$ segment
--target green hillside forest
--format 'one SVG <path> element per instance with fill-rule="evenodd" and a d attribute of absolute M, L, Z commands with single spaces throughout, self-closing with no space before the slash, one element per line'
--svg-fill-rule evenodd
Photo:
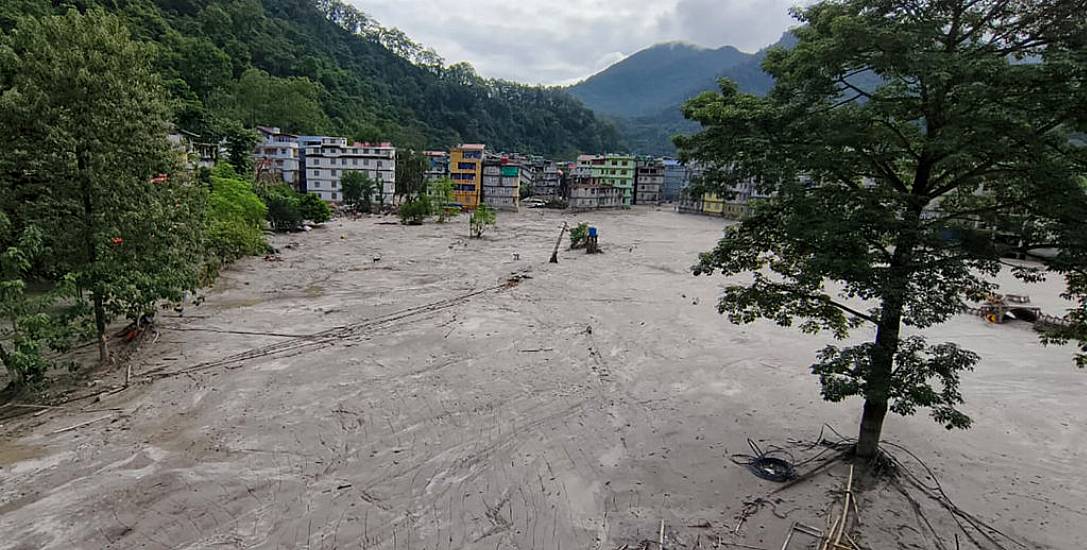
<path fill-rule="evenodd" d="M 334 134 L 365 141 L 388 140 L 409 148 L 440 147 L 462 142 L 481 142 L 496 148 L 566 157 L 580 151 L 602 151 L 617 147 L 617 131 L 562 90 L 481 78 L 468 63 L 447 66 L 435 52 L 424 48 L 398 30 L 385 28 L 362 12 L 338 0 L 6 0 L 0 4 L 0 29 L 11 30 L 18 18 L 100 7 L 123 18 L 134 38 L 155 46 L 156 67 L 168 84 L 176 127 L 213 138 L 237 126 L 272 125 L 299 134 Z"/>

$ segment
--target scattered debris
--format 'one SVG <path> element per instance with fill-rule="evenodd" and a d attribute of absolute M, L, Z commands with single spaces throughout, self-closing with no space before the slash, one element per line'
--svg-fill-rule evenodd
<path fill-rule="evenodd" d="M 49 432 L 48 436 L 49 435 L 53 435 L 73 430 L 92 424 L 99 422 L 106 419 L 112 418 L 114 415 L 111 413 L 94 419 L 63 428 Z"/>
<path fill-rule="evenodd" d="M 533 279 L 531 278 L 533 277 L 526 272 L 513 272 L 506 280 L 504 286 L 509 289 L 518 285 L 525 280 Z"/>
<path fill-rule="evenodd" d="M 268 254 L 263 257 L 263 260 L 267 262 L 282 262 L 283 260 L 280 256 L 272 254 Z"/>

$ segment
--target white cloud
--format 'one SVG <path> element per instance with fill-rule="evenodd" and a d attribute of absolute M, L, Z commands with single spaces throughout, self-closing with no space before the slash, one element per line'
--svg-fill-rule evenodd
<path fill-rule="evenodd" d="M 519 0 L 348 0 L 386 26 L 398 27 L 418 42 L 435 49 L 450 62 L 469 61 L 482 75 L 530 83 L 569 83 L 582 79 L 639 50 L 663 41 L 682 40 L 709 47 L 732 45 L 747 51 L 754 51 L 773 42 L 793 23 L 788 14 L 788 7 L 806 0 L 567 0 L 563 1 Z"/>

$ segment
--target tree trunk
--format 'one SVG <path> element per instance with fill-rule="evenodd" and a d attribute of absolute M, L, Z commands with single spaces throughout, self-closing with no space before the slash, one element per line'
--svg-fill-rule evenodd
<path fill-rule="evenodd" d="M 109 363 L 110 357 L 106 335 L 106 317 L 104 307 L 103 300 L 100 294 L 94 292 L 94 306 L 95 324 L 98 343 L 99 355 L 99 361 L 103 366 Z"/>
<path fill-rule="evenodd" d="M 858 457 L 865 459 L 872 459 L 878 454 L 883 422 L 887 411 L 895 357 L 899 343 L 899 336 L 903 304 L 902 300 L 897 298 L 897 292 L 892 292 L 890 296 L 883 300 L 882 311 L 876 338 L 876 346 L 873 350 L 871 360 L 871 371 L 868 376 L 866 398 L 864 405 L 859 434 L 855 452 Z"/>
<path fill-rule="evenodd" d="M 864 404 L 858 441 L 855 448 L 855 453 L 859 458 L 869 459 L 873 458 L 878 454 L 883 422 L 888 408 L 887 400 L 879 401 L 868 399 Z"/>
<path fill-rule="evenodd" d="M 915 225 L 907 228 L 900 234 L 889 266 L 889 279 L 881 303 L 875 343 L 870 360 L 871 370 L 866 380 L 867 390 L 855 453 L 859 458 L 872 459 L 878 455 L 883 422 L 888 411 L 895 359 L 900 341 L 901 324 L 910 280 L 913 270 L 911 266 L 915 249 L 918 243 L 918 233 L 923 205 L 918 203 L 908 210 L 905 221 L 912 221 Z"/>
<path fill-rule="evenodd" d="M 79 178 L 82 195 L 84 223 L 85 224 L 84 235 L 88 266 L 94 266 L 97 262 L 97 249 L 95 241 L 97 233 L 95 229 L 92 188 L 93 184 L 90 168 L 89 154 L 84 150 L 78 150 L 76 155 L 79 174 Z M 109 353 L 108 344 L 105 333 L 107 324 L 103 296 L 92 282 L 90 289 L 94 305 L 95 326 L 99 352 L 99 360 L 102 365 L 109 363 Z"/>

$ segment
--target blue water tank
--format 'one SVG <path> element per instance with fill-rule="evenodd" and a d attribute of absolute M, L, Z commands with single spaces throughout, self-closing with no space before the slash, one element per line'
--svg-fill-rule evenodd
<path fill-rule="evenodd" d="M 588 236 L 591 237 L 597 237 L 597 228 L 591 225 L 588 229 Z"/>

